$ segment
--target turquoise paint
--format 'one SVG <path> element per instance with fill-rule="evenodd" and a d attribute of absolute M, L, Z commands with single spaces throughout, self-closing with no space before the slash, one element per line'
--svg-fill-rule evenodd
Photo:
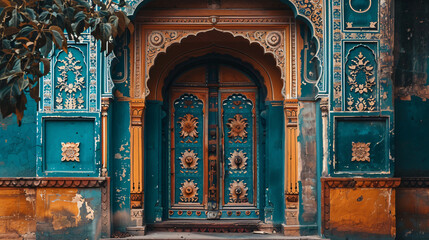
<path fill-rule="evenodd" d="M 55 230 L 52 222 L 52 218 L 40 218 L 37 223 L 36 236 L 37 239 L 69 240 L 80 239 L 99 239 L 102 237 L 111 237 L 101 232 L 101 189 L 97 188 L 98 189 L 79 189 L 77 194 L 81 195 L 84 202 L 80 208 L 79 213 L 81 217 L 77 227 L 66 227 L 62 229 Z M 75 221 L 74 216 L 64 210 L 63 215 L 69 222 Z M 91 211 L 88 211 L 90 208 L 93 212 L 93 219 L 91 219 Z M 55 196 L 51 196 L 52 200 Z M 74 205 L 78 203 L 70 203 Z"/>
<path fill-rule="evenodd" d="M 335 122 L 335 136 L 336 140 L 335 149 L 338 149 L 335 154 L 335 165 L 333 170 L 335 174 L 355 174 L 377 172 L 375 173 L 389 172 L 389 134 L 387 130 L 387 118 L 337 118 Z M 352 161 L 352 142 L 357 143 L 370 143 L 370 148 L 369 152 L 370 162 L 364 161 Z"/>
<path fill-rule="evenodd" d="M 51 172 L 77 172 L 80 176 L 80 173 L 91 175 L 95 170 L 95 166 L 94 162 L 95 156 L 95 141 L 93 135 L 95 126 L 93 119 L 81 120 L 70 120 L 66 121 L 59 119 L 44 119 L 43 146 L 44 150 L 43 155 L 44 160 L 43 169 L 44 174 L 49 176 Z M 60 159 L 62 155 L 62 143 L 69 143 L 67 142 L 79 143 L 79 161 L 63 161 Z"/>
<path fill-rule="evenodd" d="M 365 0 L 354 0 L 352 1 L 343 1 L 343 17 L 342 21 L 343 25 L 343 31 L 350 31 L 361 32 L 362 30 L 369 31 L 378 31 L 379 27 L 379 15 L 378 17 L 379 9 L 379 0 L 373 0 L 369 1 Z M 377 23 L 374 28 L 371 26 L 371 22 L 375 22 Z M 347 23 L 352 23 L 352 26 L 347 26 Z"/>
<path fill-rule="evenodd" d="M 394 108 L 395 112 L 395 175 L 399 177 L 425 177 L 429 176 L 429 150 L 427 146 L 429 141 L 429 127 L 428 123 L 429 115 L 429 102 L 422 93 L 419 97 L 418 91 L 425 91 L 429 85 L 429 63 L 428 58 L 429 52 L 429 48 L 427 44 L 429 40 L 429 32 L 427 26 L 427 17 L 429 13 L 429 5 L 426 1 L 416 0 L 410 1 L 398 0 L 395 9 L 395 30 L 396 58 L 395 81 L 396 95 Z"/>
<path fill-rule="evenodd" d="M 111 201 L 113 225 L 113 231 L 125 231 L 127 226 L 130 224 L 130 149 L 130 111 L 129 102 L 118 101 L 114 101 L 110 107 L 112 112 L 110 116 L 113 126 L 109 129 L 111 132 L 111 144 L 109 148 L 111 152 L 109 159 L 110 168 L 109 175 L 111 178 Z"/>
<path fill-rule="evenodd" d="M 317 167 L 316 165 L 317 173 L 316 177 L 317 181 L 316 187 L 317 189 L 317 223 L 318 231 L 319 235 L 321 235 L 322 229 L 322 214 L 321 209 L 322 191 L 321 180 L 323 168 L 323 146 L 324 148 L 323 133 L 324 129 L 323 128 L 322 118 L 320 106 L 320 102 L 319 100 L 316 104 L 315 108 L 316 112 L 316 130 L 317 152 Z"/>
<path fill-rule="evenodd" d="M 37 167 L 37 176 L 66 177 L 98 177 L 101 161 L 100 126 L 99 113 L 74 113 L 50 114 L 38 113 L 38 123 Z M 79 162 L 69 162 L 61 160 L 62 156 L 62 143 L 68 142 L 80 142 L 80 151 Z"/>
<path fill-rule="evenodd" d="M 162 221 L 163 206 L 167 206 L 165 201 L 168 201 L 167 176 L 162 173 L 163 166 L 166 167 L 167 161 L 165 157 L 163 159 L 162 138 L 161 140 L 163 111 L 162 110 L 162 102 L 158 101 L 146 101 L 145 120 L 145 187 L 146 191 L 145 198 L 145 223 L 152 223 Z M 163 200 L 162 198 L 162 194 L 167 197 Z M 164 163 L 159 160 L 164 159 Z"/>
<path fill-rule="evenodd" d="M 428 102 L 424 102 L 420 99 L 413 97 L 411 101 L 402 101 L 396 98 L 395 105 L 396 114 L 395 125 L 395 147 L 396 157 L 395 168 L 396 168 L 395 175 L 402 177 L 418 177 L 429 176 L 429 157 L 427 144 L 429 141 L 429 122 L 429 106 Z"/>
<path fill-rule="evenodd" d="M 266 102 L 266 138 L 265 142 L 266 146 L 265 157 L 266 155 L 265 164 L 265 189 L 266 193 L 265 206 L 265 222 L 269 223 L 280 224 L 285 222 L 284 214 L 285 212 L 284 193 L 284 165 L 285 139 L 284 135 L 285 131 L 284 126 L 284 111 L 282 102 Z M 259 134 L 259 136 L 263 136 L 263 134 Z"/>
<path fill-rule="evenodd" d="M 110 72 L 113 81 L 115 85 L 113 92 L 117 97 L 121 96 L 126 97 L 130 97 L 130 74 L 131 64 L 130 57 L 130 50 L 128 45 L 130 42 L 130 37 L 128 33 L 127 36 L 119 39 L 117 45 L 114 50 L 115 57 L 112 62 L 112 66 Z"/>
<path fill-rule="evenodd" d="M 300 24 L 300 36 L 304 42 L 304 47 L 301 51 L 301 57 L 300 59 L 302 68 L 300 69 L 301 81 L 301 86 L 300 84 L 301 92 L 299 98 L 307 98 L 312 99 L 316 96 L 317 92 L 316 83 L 320 76 L 321 72 L 320 61 L 314 57 L 317 51 L 317 46 L 315 38 L 311 36 L 309 28 L 304 24 Z"/>
<path fill-rule="evenodd" d="M 24 111 L 24 117 L 22 120 L 22 125 L 19 127 L 17 123 L 16 116 L 12 115 L 3 119 L 0 119 L 0 177 L 36 177 L 36 135 L 37 105 L 35 101 L 28 96 L 27 97 L 28 101 L 27 106 L 27 110 Z"/>

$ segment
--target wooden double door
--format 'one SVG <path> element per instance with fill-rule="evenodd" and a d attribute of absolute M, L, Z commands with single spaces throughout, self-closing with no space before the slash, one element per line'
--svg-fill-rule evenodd
<path fill-rule="evenodd" d="M 250 86 L 223 86 L 217 83 L 204 86 L 174 87 L 170 88 L 170 125 L 169 200 L 168 219 L 259 219 L 258 162 L 257 146 L 258 124 L 257 88 Z"/>

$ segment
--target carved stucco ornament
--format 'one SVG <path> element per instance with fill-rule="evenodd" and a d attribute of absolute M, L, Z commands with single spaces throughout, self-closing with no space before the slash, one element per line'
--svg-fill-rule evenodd
<path fill-rule="evenodd" d="M 63 142 L 61 143 L 62 147 L 61 149 L 62 151 L 62 157 L 61 161 L 74 161 L 79 162 L 80 148 L 79 149 L 80 144 L 79 142 L 75 143 L 73 142 L 69 142 L 65 143 Z"/>
<path fill-rule="evenodd" d="M 145 70 L 144 77 L 145 81 L 144 85 L 146 90 L 145 95 L 146 97 L 150 92 L 147 86 L 147 82 L 149 79 L 149 73 L 155 62 L 155 60 L 159 53 L 163 53 L 167 52 L 167 48 L 173 44 L 177 43 L 181 43 L 182 40 L 190 36 L 195 36 L 201 33 L 215 30 L 217 31 L 231 34 L 235 37 L 241 37 L 247 40 L 251 43 L 258 43 L 263 48 L 265 53 L 271 53 L 274 57 L 278 66 L 281 71 L 281 77 L 285 82 L 287 74 L 284 69 L 286 69 L 286 46 L 284 38 L 285 31 L 247 30 L 229 30 L 214 28 L 202 30 L 155 30 L 147 33 L 146 38 L 146 52 L 144 61 L 145 63 Z M 140 92 L 141 84 L 140 80 L 141 78 L 140 66 L 141 56 L 136 56 L 135 97 L 142 97 Z M 140 39 L 136 39 L 137 48 L 140 49 Z"/>
<path fill-rule="evenodd" d="M 84 98 L 81 92 L 84 87 L 85 89 L 85 79 L 82 73 L 82 68 L 81 61 L 77 60 L 73 55 L 70 50 L 65 59 L 58 60 L 59 63 L 63 63 L 63 65 L 57 67 L 60 76 L 57 77 L 57 81 L 56 88 L 59 88 L 59 92 L 55 100 L 56 102 L 56 109 L 84 109 Z M 74 80 L 69 80 L 70 75 L 74 75 Z M 64 99 L 62 93 L 66 93 Z M 75 95 L 79 93 L 79 97 Z"/>
<path fill-rule="evenodd" d="M 240 180 L 233 180 L 233 181 L 230 185 L 229 189 L 230 193 L 229 195 L 230 197 L 229 201 L 232 203 L 243 203 L 248 202 L 247 195 L 248 188 L 247 188 L 245 182 L 244 184 L 244 180 L 238 181 Z"/>
<path fill-rule="evenodd" d="M 239 152 L 236 150 L 234 150 L 234 151 L 229 158 L 228 158 L 230 162 L 229 163 L 230 168 L 233 169 L 237 170 L 241 169 L 241 170 L 246 168 L 248 157 L 246 157 L 244 152 L 241 149 Z"/>
<path fill-rule="evenodd" d="M 196 153 L 194 153 L 194 150 L 185 150 L 181 157 L 179 157 L 182 168 L 189 169 L 196 169 L 197 167 L 199 158 L 196 155 Z"/>
<path fill-rule="evenodd" d="M 187 179 L 189 180 L 185 180 L 182 184 L 182 187 L 180 187 L 181 194 L 180 199 L 183 202 L 197 202 L 198 200 L 198 192 L 199 188 L 195 185 L 197 185 L 193 180 Z"/>
<path fill-rule="evenodd" d="M 372 87 L 376 84 L 375 80 L 374 71 L 374 66 L 371 65 L 369 59 L 368 61 L 361 51 L 355 58 L 355 59 L 350 60 L 354 63 L 348 67 L 350 71 L 350 73 L 348 77 L 348 84 L 351 86 L 350 91 L 361 94 L 370 92 L 374 91 Z M 365 79 L 365 84 L 359 84 L 356 80 L 357 77 L 360 72 L 364 73 L 365 75 L 366 81 Z"/>
<path fill-rule="evenodd" d="M 183 117 L 181 117 L 180 116 L 178 124 L 179 123 L 181 128 L 180 135 L 182 138 L 191 137 L 195 139 L 196 138 L 198 138 L 198 133 L 197 128 L 198 122 L 198 118 L 193 116 L 192 114 L 187 114 Z"/>
<path fill-rule="evenodd" d="M 367 143 L 357 142 L 359 143 L 352 142 L 352 157 L 351 161 L 364 162 L 370 162 L 370 144 L 372 143 Z"/>
<path fill-rule="evenodd" d="M 228 137 L 230 138 L 234 138 L 239 137 L 243 139 L 247 137 L 247 133 L 246 128 L 248 125 L 246 117 L 245 119 L 241 114 L 237 114 L 233 117 L 235 118 L 229 118 L 227 123 L 226 124 L 230 130 L 228 133 Z"/>

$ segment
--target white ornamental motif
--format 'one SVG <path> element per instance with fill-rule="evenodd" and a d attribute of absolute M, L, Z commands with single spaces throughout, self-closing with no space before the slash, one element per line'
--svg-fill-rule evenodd
<path fill-rule="evenodd" d="M 82 73 L 82 66 L 80 65 L 81 61 L 77 60 L 70 51 L 65 59 L 57 60 L 64 65 L 56 67 L 60 73 L 58 78 L 57 76 L 57 83 L 56 88 L 59 88 L 59 92 L 56 98 L 56 109 L 84 109 L 84 99 L 82 93 L 80 93 L 85 86 L 85 79 Z M 69 76 L 73 74 L 75 79 L 71 80 L 70 81 Z M 65 93 L 65 97 L 63 99 L 63 93 Z M 75 95 L 79 93 L 78 97 Z"/>

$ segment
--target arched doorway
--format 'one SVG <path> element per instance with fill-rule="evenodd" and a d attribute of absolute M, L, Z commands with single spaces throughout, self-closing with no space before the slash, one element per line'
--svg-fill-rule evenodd
<path fill-rule="evenodd" d="M 168 161 L 164 168 L 168 176 L 168 200 L 165 205 L 168 212 L 164 218 L 169 219 L 259 219 L 262 205 L 260 196 L 263 191 L 259 168 L 264 161 L 262 152 L 263 144 L 259 139 L 263 132 L 263 126 L 260 119 L 260 114 L 264 107 L 266 89 L 261 75 L 249 65 L 232 56 L 216 54 L 209 54 L 204 56 L 191 59 L 181 64 L 174 69 L 166 80 L 164 88 L 164 107 L 168 110 L 169 124 L 164 124 L 164 128 L 170 128 L 166 132 L 167 143 L 164 147 L 169 152 Z"/>
<path fill-rule="evenodd" d="M 155 10 L 147 10 L 139 17 L 132 49 L 137 53 L 130 59 L 134 64 L 132 86 L 130 96 L 134 96 L 131 105 L 136 121 L 132 121 L 132 148 L 133 156 L 131 166 L 131 203 L 137 212 L 143 202 L 145 223 L 149 225 L 176 219 L 258 219 L 265 223 L 278 226 L 285 221 L 285 194 L 294 195 L 294 210 L 297 202 L 297 174 L 288 174 L 297 170 L 296 139 L 297 96 L 301 94 L 301 76 L 296 71 L 301 65 L 302 53 L 296 49 L 304 45 L 300 33 L 301 26 L 296 23 L 290 10 L 283 10 L 239 11 L 234 13 L 246 18 L 244 22 L 237 22 L 222 10 L 213 10 L 221 15 L 213 18 L 204 17 L 197 21 L 179 20 L 176 15 L 164 16 L 172 13 Z M 237 113 L 231 112 L 231 116 L 225 118 L 223 105 L 230 96 L 234 109 L 241 102 L 250 102 L 250 117 L 238 119 Z M 232 145 L 246 142 L 248 151 L 235 145 L 226 151 L 233 120 L 253 129 L 231 141 Z M 143 154 L 144 170 L 143 175 L 133 169 L 139 169 L 138 159 Z M 192 16 L 198 13 L 182 9 L 181 15 Z M 182 131 L 186 121 L 190 123 L 189 133 Z M 230 174 L 229 167 L 238 163 L 238 169 Z M 194 113 L 184 111 L 185 107 L 194 107 Z M 144 119 L 140 122 L 139 115 L 144 108 Z M 224 82 L 222 75 L 234 76 Z M 241 170 L 245 178 L 236 178 Z M 144 141 L 139 141 L 139 134 L 144 134 Z M 243 161 L 252 169 L 246 171 Z M 212 170 L 210 157 L 214 158 Z M 144 192 L 137 187 L 144 185 Z M 217 105 L 212 107 L 211 101 Z M 180 110 L 182 115 L 176 116 Z"/>

